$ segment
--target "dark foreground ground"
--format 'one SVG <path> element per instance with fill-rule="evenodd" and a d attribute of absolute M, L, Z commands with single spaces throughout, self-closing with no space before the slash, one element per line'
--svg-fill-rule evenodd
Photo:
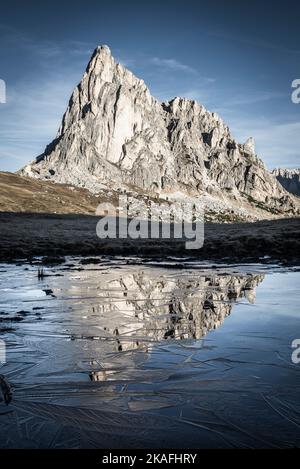
<path fill-rule="evenodd" d="M 289 219 L 251 223 L 219 224 L 205 223 L 205 238 L 204 247 L 199 250 L 186 250 L 184 241 L 178 240 L 130 240 L 100 240 L 96 235 L 96 226 L 99 219 L 95 216 L 81 215 L 66 215 L 15 213 L 0 213 L 0 234 L 1 238 L 0 261 L 13 261 L 17 259 L 30 259 L 35 256 L 45 256 L 52 258 L 69 255 L 80 255 L 89 257 L 102 254 L 109 255 L 135 255 L 145 257 L 155 257 L 160 258 L 168 256 L 191 257 L 203 260 L 251 262 L 260 261 L 279 261 L 285 263 L 298 263 L 300 256 L 300 219 Z"/>

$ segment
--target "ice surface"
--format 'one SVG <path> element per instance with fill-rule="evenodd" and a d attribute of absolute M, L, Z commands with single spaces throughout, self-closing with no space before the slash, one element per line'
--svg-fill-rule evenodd
<path fill-rule="evenodd" d="M 101 258 L 98 263 L 83 265 L 79 259 L 68 259 L 67 264 L 46 269 L 44 279 L 38 280 L 37 265 L 2 265 L 0 271 L 0 339 L 6 343 L 7 362 L 0 370 L 12 387 L 13 398 L 8 407 L 0 398 L 0 447 L 59 448 L 101 448 L 264 447 L 294 447 L 300 445 L 300 365 L 293 364 L 291 342 L 299 336 L 299 269 L 284 269 L 273 266 L 248 265 L 240 266 L 212 266 L 187 262 L 179 266 L 176 259 L 163 263 L 136 265 L 135 260 Z"/>

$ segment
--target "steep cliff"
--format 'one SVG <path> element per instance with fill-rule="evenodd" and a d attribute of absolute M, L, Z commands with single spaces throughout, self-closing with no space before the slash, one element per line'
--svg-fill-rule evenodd
<path fill-rule="evenodd" d="M 209 209 L 220 211 L 224 209 L 258 218 L 298 213 L 300 205 L 276 180 L 255 153 L 254 141 L 250 139 L 244 144 L 237 144 L 229 129 L 217 115 L 208 111 L 197 102 L 182 98 L 177 98 L 162 104 L 152 97 L 145 83 L 115 61 L 108 47 L 102 46 L 96 49 L 81 81 L 74 91 L 55 140 L 46 147 L 45 152 L 21 170 L 21 174 L 84 187 L 95 193 L 107 188 L 125 191 L 133 190 L 147 195 L 167 198 L 179 195 L 185 197 L 204 197 Z"/>

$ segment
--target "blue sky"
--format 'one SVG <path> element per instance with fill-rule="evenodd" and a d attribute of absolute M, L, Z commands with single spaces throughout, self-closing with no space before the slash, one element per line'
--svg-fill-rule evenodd
<path fill-rule="evenodd" d="M 97 45 L 108 44 L 116 58 L 145 81 L 154 96 L 161 100 L 182 96 L 197 100 L 212 111 L 216 111 L 231 128 L 234 136 L 241 142 L 253 135 L 257 143 L 257 151 L 268 167 L 300 167 L 300 106 L 291 102 L 291 82 L 300 76 L 300 3 L 295 1 L 251 1 L 223 0 L 199 1 L 155 0 L 149 1 L 56 0 L 39 2 L 31 0 L 23 1 L 11 0 L 0 7 L 0 79 L 5 80 L 7 88 L 7 104 L 0 104 L 0 170 L 14 171 L 42 152 L 47 144 L 54 138 L 72 90 L 80 80 L 92 52 Z"/>

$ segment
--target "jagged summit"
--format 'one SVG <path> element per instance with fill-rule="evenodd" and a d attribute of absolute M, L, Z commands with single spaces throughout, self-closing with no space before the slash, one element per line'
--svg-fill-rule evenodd
<path fill-rule="evenodd" d="M 177 97 L 165 103 L 158 102 L 151 94 L 144 82 L 127 69 L 115 61 L 108 46 L 99 46 L 95 50 L 79 85 L 75 88 L 55 139 L 37 159 L 21 170 L 21 174 L 85 187 L 94 192 L 106 187 L 125 190 L 134 189 L 143 193 L 163 197 L 179 193 L 185 197 L 206 196 L 216 201 L 216 207 L 224 206 L 229 207 L 234 211 L 250 205 L 253 209 L 267 208 L 266 214 L 289 211 L 297 212 L 297 202 L 284 190 L 255 153 L 254 141 L 250 139 L 242 146 L 235 141 L 228 127 L 217 114 L 208 111 L 195 101 Z"/>
<path fill-rule="evenodd" d="M 256 154 L 255 149 L 255 142 L 253 137 L 249 137 L 245 143 L 244 146 L 244 151 L 248 152 L 250 154 L 254 155 Z"/>
<path fill-rule="evenodd" d="M 300 168 L 289 169 L 283 168 L 277 168 L 272 171 L 272 173 L 276 178 L 281 185 L 289 192 L 295 195 L 300 196 Z"/>

